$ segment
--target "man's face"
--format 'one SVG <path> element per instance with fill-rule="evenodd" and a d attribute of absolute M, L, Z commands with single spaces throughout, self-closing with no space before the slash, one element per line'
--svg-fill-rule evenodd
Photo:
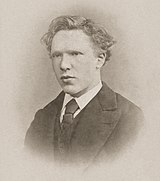
<path fill-rule="evenodd" d="M 100 71 L 97 67 L 98 59 L 94 51 L 93 45 L 89 37 L 81 30 L 62 30 L 58 32 L 57 32 L 54 37 L 52 43 L 51 51 L 52 61 L 53 68 L 58 81 L 64 91 L 65 92 L 73 96 L 74 96 L 78 97 L 94 87 L 94 86 L 98 84 L 100 77 Z"/>

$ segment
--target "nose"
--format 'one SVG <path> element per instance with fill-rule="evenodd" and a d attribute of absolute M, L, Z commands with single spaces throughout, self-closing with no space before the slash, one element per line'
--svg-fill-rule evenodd
<path fill-rule="evenodd" d="M 64 71 L 69 70 L 70 70 L 71 66 L 70 62 L 70 58 L 69 55 L 68 55 L 64 53 L 62 58 L 61 61 L 60 65 L 60 69 Z"/>

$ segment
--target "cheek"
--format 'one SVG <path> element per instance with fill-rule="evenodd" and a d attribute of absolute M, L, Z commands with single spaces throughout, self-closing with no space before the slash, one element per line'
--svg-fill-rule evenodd
<path fill-rule="evenodd" d="M 83 83 L 81 84 L 85 84 L 91 81 L 92 79 L 92 72 L 90 68 L 88 67 L 84 67 L 84 69 L 80 72 L 81 78 L 80 76 L 81 80 L 79 80 Z"/>
<path fill-rule="evenodd" d="M 59 70 L 59 63 L 55 61 L 52 61 L 52 66 L 54 70 L 55 71 Z"/>
<path fill-rule="evenodd" d="M 56 63 L 52 63 L 52 66 L 55 74 L 58 78 L 59 72 L 59 65 Z"/>
<path fill-rule="evenodd" d="M 92 73 L 94 69 L 93 68 L 93 62 L 92 64 L 88 62 L 86 62 L 82 67 L 81 69 L 84 76 L 85 74 L 86 78 L 88 78 L 87 75 L 90 76 Z"/>

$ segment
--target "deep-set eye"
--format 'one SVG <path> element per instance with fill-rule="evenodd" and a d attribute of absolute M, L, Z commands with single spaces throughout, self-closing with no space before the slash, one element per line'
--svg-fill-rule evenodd
<path fill-rule="evenodd" d="M 75 52 L 70 52 L 71 55 L 74 56 L 82 55 L 82 53 L 77 51 L 73 51 Z"/>
<path fill-rule="evenodd" d="M 76 56 L 80 53 L 76 52 L 71 52 L 70 54 L 73 56 Z"/>
<path fill-rule="evenodd" d="M 52 58 L 58 58 L 62 56 L 62 54 L 60 53 L 53 53 L 52 56 Z"/>

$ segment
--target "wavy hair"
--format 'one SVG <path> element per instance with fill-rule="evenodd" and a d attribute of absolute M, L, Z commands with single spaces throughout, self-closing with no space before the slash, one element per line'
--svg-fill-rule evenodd
<path fill-rule="evenodd" d="M 90 19 L 87 19 L 83 17 L 79 16 L 61 16 L 52 20 L 47 33 L 45 33 L 41 39 L 41 41 L 46 47 L 49 53 L 50 58 L 51 56 L 51 51 L 52 41 L 54 37 L 54 36 L 58 31 L 65 30 L 82 30 L 85 34 L 89 36 L 96 47 L 96 51 L 97 49 L 99 53 L 104 53 L 106 54 L 106 58 L 105 61 L 107 61 L 110 59 L 111 53 L 111 49 L 112 47 L 115 43 L 115 41 L 112 36 L 110 36 L 106 30 L 102 27 L 95 23 Z"/>

